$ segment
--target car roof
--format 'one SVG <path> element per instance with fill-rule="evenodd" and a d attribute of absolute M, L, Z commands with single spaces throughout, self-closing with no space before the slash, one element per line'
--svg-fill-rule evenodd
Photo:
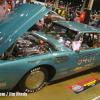
<path fill-rule="evenodd" d="M 58 24 L 73 30 L 76 31 L 78 31 L 80 33 L 85 33 L 89 32 L 96 33 L 100 33 L 100 29 L 92 26 L 90 26 L 86 24 L 81 23 L 73 21 L 55 21 L 54 23 Z"/>

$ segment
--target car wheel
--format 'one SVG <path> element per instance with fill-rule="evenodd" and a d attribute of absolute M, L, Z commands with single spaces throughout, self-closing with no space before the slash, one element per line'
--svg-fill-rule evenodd
<path fill-rule="evenodd" d="M 20 89 L 24 92 L 29 93 L 35 92 L 39 90 L 44 86 L 47 81 L 48 77 L 48 73 L 46 69 L 42 67 L 38 67 L 38 68 L 33 69 L 28 72 L 20 81 L 18 85 L 19 85 Z"/>

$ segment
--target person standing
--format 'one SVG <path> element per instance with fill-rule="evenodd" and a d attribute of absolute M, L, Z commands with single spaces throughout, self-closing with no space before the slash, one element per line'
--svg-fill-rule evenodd
<path fill-rule="evenodd" d="M 71 11 L 70 16 L 70 21 L 74 21 L 75 16 L 73 11 Z"/>
<path fill-rule="evenodd" d="M 0 21 L 7 15 L 8 11 L 8 9 L 7 4 L 5 0 L 0 0 Z"/>
<path fill-rule="evenodd" d="M 64 17 L 65 13 L 64 9 L 61 14 L 62 17 Z"/>
<path fill-rule="evenodd" d="M 59 8 L 58 13 L 59 16 L 61 12 L 61 8 Z"/>
<path fill-rule="evenodd" d="M 48 14 L 48 17 L 44 19 L 44 26 L 49 26 L 52 22 L 52 18 L 51 20 L 52 16 L 51 14 Z"/>
<path fill-rule="evenodd" d="M 12 11 L 16 9 L 20 4 L 20 2 L 16 0 L 12 0 L 11 7 L 11 9 Z"/>

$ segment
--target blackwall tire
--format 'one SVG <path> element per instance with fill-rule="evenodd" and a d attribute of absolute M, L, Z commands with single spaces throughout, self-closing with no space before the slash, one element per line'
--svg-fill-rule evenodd
<path fill-rule="evenodd" d="M 47 81 L 48 77 L 48 73 L 46 69 L 41 67 L 37 67 L 39 68 L 35 68 L 31 70 L 25 75 L 24 76 L 20 81 L 18 85 L 19 85 L 20 89 L 24 92 L 29 93 L 35 92 L 41 89 L 42 87 L 43 89 L 43 87 Z"/>

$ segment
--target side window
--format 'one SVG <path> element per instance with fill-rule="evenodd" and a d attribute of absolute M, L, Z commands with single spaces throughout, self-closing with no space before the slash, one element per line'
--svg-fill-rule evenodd
<path fill-rule="evenodd" d="M 98 33 L 86 33 L 83 35 L 82 42 L 82 48 L 88 49 L 97 48 L 98 47 L 97 34 Z"/>

